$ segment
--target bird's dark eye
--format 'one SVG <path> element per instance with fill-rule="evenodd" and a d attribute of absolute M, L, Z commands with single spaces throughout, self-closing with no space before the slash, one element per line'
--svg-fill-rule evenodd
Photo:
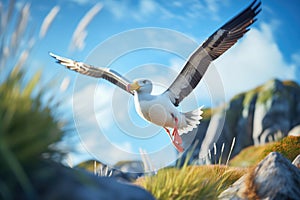
<path fill-rule="evenodd" d="M 143 80 L 143 84 L 146 84 L 147 81 L 145 80 Z"/>

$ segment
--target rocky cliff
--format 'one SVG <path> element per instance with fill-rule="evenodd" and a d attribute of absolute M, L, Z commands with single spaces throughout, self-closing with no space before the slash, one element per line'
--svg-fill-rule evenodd
<path fill-rule="evenodd" d="M 205 162 L 209 154 L 212 161 L 219 160 L 220 155 L 223 163 L 227 160 L 232 143 L 235 137 L 235 142 L 231 157 L 235 156 L 244 148 L 251 145 L 257 145 L 264 144 L 271 141 L 275 141 L 290 134 L 296 135 L 300 133 L 300 86 L 296 83 L 292 81 L 282 81 L 275 79 L 269 81 L 263 85 L 246 92 L 237 95 L 227 104 L 222 108 L 208 109 L 196 133 L 196 140 L 197 144 L 191 159 L 192 161 Z M 188 140 L 188 135 L 184 135 L 182 140 Z M 220 151 L 224 143 L 224 152 Z"/>

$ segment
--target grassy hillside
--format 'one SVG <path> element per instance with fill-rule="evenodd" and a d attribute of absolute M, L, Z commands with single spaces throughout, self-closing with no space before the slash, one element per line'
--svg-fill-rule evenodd
<path fill-rule="evenodd" d="M 300 137 L 292 136 L 288 136 L 277 142 L 270 143 L 262 146 L 253 146 L 246 148 L 243 150 L 236 156 L 230 161 L 230 165 L 233 166 L 239 166 L 246 167 L 253 166 L 258 163 L 267 155 L 271 152 L 279 152 L 291 161 L 293 161 L 294 160 L 296 156 L 300 154 Z"/>

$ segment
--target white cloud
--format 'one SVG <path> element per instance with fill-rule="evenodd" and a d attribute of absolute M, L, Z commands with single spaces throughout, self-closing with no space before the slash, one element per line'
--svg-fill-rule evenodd
<path fill-rule="evenodd" d="M 107 0 L 103 2 L 106 8 L 113 14 L 115 18 L 119 19 L 123 19 L 125 17 L 131 17 L 136 20 L 142 22 L 151 17 L 155 14 L 159 14 L 159 16 L 164 18 L 173 16 L 170 12 L 159 3 L 156 1 L 152 0 L 142 1 L 138 1 L 135 3 L 133 3 L 129 1 L 117 1 Z"/>
<path fill-rule="evenodd" d="M 286 79 L 295 79 L 295 66 L 286 62 L 283 55 L 274 39 L 272 26 L 261 22 L 259 28 L 253 28 L 233 47 L 227 52 L 215 61 L 215 65 L 217 66 L 218 70 L 222 77 L 227 97 L 230 98 L 236 94 L 253 88 L 273 78 Z"/>
<path fill-rule="evenodd" d="M 98 124 L 94 124 L 94 116 L 97 119 L 101 119 L 101 124 L 104 128 L 108 128 L 112 125 L 113 121 L 112 117 L 108 114 L 111 112 L 110 104 L 112 97 L 112 92 L 108 92 L 113 89 L 107 84 L 101 84 L 97 85 L 91 84 L 73 94 L 73 101 L 74 102 L 70 101 L 72 105 L 73 109 L 76 113 L 75 117 L 78 116 L 77 122 L 83 122 L 76 125 L 80 126 L 89 127 L 97 125 Z M 92 98 L 94 99 L 89 102 L 94 102 L 94 105 L 90 105 L 87 101 L 87 99 L 91 99 Z"/>
<path fill-rule="evenodd" d="M 205 0 L 206 5 L 208 10 L 211 14 L 211 17 L 212 15 L 213 19 L 217 19 L 215 20 L 219 19 L 218 15 L 219 7 L 219 2 L 216 1 L 218 0 Z"/>
<path fill-rule="evenodd" d="M 155 12 L 156 8 L 157 8 L 157 4 L 153 1 L 151 0 L 147 0 L 149 1 L 141 1 L 140 4 L 139 8 L 141 13 L 145 14 L 146 15 L 150 14 L 154 12 Z"/>
<path fill-rule="evenodd" d="M 163 2 L 156 0 L 139 1 L 135 2 L 129 1 L 103 0 L 102 2 L 106 9 L 117 19 L 131 18 L 137 21 L 142 22 L 157 17 L 164 19 L 173 18 L 180 20 L 187 21 L 189 17 L 193 19 L 200 18 L 206 18 L 208 17 L 214 20 L 219 20 L 219 16 L 220 6 L 229 4 L 227 0 L 205 0 L 203 3 L 202 1 L 188 0 L 183 2 L 177 1 Z M 93 0 L 68 0 L 81 5 L 93 4 L 97 1 Z M 183 11 L 178 12 L 178 9 L 180 9 Z"/>
<path fill-rule="evenodd" d="M 188 1 L 184 1 L 184 3 L 173 2 L 172 5 L 175 9 L 179 8 L 185 11 L 180 15 L 176 15 L 177 18 L 186 21 L 189 17 L 193 20 L 198 19 L 196 20 L 203 19 L 201 20 L 210 18 L 213 20 L 220 20 L 220 15 L 219 17 L 220 12 L 220 8 L 229 4 L 227 0 L 208 0 L 200 1 L 190 0 L 186 0 Z"/>
<path fill-rule="evenodd" d="M 172 58 L 170 61 L 170 67 L 174 70 L 179 73 L 182 69 L 186 61 L 182 60 L 184 59 L 176 58 Z"/>
<path fill-rule="evenodd" d="M 179 8 L 183 6 L 182 2 L 180 1 L 172 1 L 172 5 L 176 7 L 180 7 Z"/>
<path fill-rule="evenodd" d="M 300 50 L 299 52 L 292 54 L 292 60 L 296 65 L 300 66 Z"/>
<path fill-rule="evenodd" d="M 108 164 L 112 165 L 121 160 L 126 159 L 139 159 L 131 153 L 133 151 L 130 142 L 117 143 L 111 140 L 103 133 L 107 130 L 110 130 L 114 124 L 114 120 L 112 116 L 113 112 L 111 108 L 112 89 L 108 84 L 100 84 L 98 85 L 90 84 L 73 94 L 73 101 L 69 99 L 70 106 L 68 106 L 73 108 L 74 120 L 76 123 L 77 138 L 79 138 L 78 150 L 82 153 L 87 152 L 91 155 L 86 154 L 85 158 L 88 159 L 94 158 Z M 89 102 L 94 102 L 94 105 L 93 105 Z M 81 159 L 77 162 L 83 161 Z M 82 144 L 84 148 L 81 147 Z"/>
<path fill-rule="evenodd" d="M 69 0 L 72 2 L 76 3 L 80 5 L 83 5 L 93 3 L 96 1 L 92 0 Z"/>
<path fill-rule="evenodd" d="M 105 136 L 98 134 L 94 132 L 88 132 L 88 137 L 84 137 L 83 143 L 85 147 L 86 148 L 87 148 L 89 153 L 91 153 L 94 157 L 107 164 L 113 165 L 118 162 L 124 160 L 138 160 L 139 156 L 134 153 L 130 142 L 117 143 L 113 143 L 113 141 L 106 140 Z"/>

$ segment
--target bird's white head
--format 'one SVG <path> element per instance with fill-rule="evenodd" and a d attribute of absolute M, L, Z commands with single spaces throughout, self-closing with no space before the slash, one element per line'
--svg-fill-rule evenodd
<path fill-rule="evenodd" d="M 127 86 L 127 90 L 131 92 L 134 91 L 138 92 L 139 93 L 143 92 L 144 93 L 151 93 L 152 91 L 152 82 L 150 80 L 144 79 L 140 79 L 136 80 L 132 83 Z"/>

